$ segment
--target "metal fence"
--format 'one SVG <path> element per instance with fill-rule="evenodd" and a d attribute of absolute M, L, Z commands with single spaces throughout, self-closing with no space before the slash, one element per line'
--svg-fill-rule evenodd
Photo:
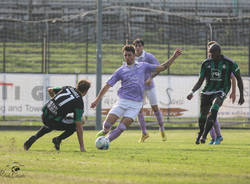
<path fill-rule="evenodd" d="M 207 52 L 206 45 L 208 41 L 215 40 L 221 44 L 223 53 L 237 62 L 240 66 L 242 75 L 250 77 L 250 17 L 242 13 L 250 11 L 248 7 L 236 3 L 232 4 L 228 3 L 224 6 L 223 3 L 218 4 L 215 0 L 203 6 L 199 1 L 187 0 L 183 7 L 173 0 L 159 1 L 155 5 L 153 0 L 147 0 L 142 3 L 130 1 L 130 4 L 123 1 L 103 1 L 109 4 L 103 6 L 102 35 L 102 74 L 108 74 L 113 73 L 121 64 L 123 60 L 121 49 L 126 42 L 130 43 L 137 38 L 142 38 L 145 42 L 145 50 L 154 54 L 160 62 L 165 61 L 172 53 L 175 48 L 179 47 L 183 49 L 183 55 L 169 70 L 164 72 L 163 75 L 198 75 L 202 61 L 206 58 Z M 46 5 L 51 1 L 42 1 L 36 10 L 28 8 L 28 18 L 25 17 L 25 12 L 16 9 L 15 5 L 12 4 L 11 14 L 17 12 L 24 15 L 19 18 L 16 14 L 13 16 L 0 17 L 0 73 L 40 73 L 51 74 L 55 73 L 64 74 L 70 73 L 83 74 L 89 74 L 96 73 L 97 62 L 96 55 L 96 15 L 97 9 L 86 8 L 82 5 L 79 7 L 84 11 L 76 11 L 78 6 L 75 3 L 70 14 L 70 8 L 67 9 L 68 1 L 63 1 L 63 9 L 58 8 L 58 3 L 52 6 Z M 25 7 L 27 3 L 31 7 L 32 1 L 22 0 L 23 4 L 19 7 Z M 51 13 L 56 12 L 54 17 L 45 9 L 50 9 Z M 60 14 L 61 9 L 69 12 Z M 44 8 L 45 12 L 40 12 L 39 8 Z M 6 0 L 5 4 L 11 3 Z M 210 9 L 205 6 L 211 6 Z"/>
<path fill-rule="evenodd" d="M 127 41 L 130 43 L 135 39 L 139 37 L 145 40 L 145 49 L 154 54 L 161 63 L 168 58 L 176 47 L 181 47 L 184 52 L 182 59 L 168 71 L 162 74 L 195 75 L 199 73 L 201 62 L 206 58 L 206 43 L 210 40 L 215 40 L 222 45 L 223 53 L 237 62 L 240 66 L 242 74 L 246 76 L 250 75 L 249 65 L 250 59 L 250 17 L 227 17 L 217 18 L 171 14 L 167 11 L 157 11 L 134 7 L 118 6 L 103 9 L 103 33 L 102 48 L 103 52 L 102 65 L 102 73 L 113 73 L 116 68 L 120 66 L 123 60 L 121 52 L 121 48 Z M 14 72 L 37 73 L 96 73 L 96 11 L 90 11 L 80 14 L 56 18 L 33 21 L 27 21 L 15 19 L 0 19 L 0 71 L 8 73 Z"/>

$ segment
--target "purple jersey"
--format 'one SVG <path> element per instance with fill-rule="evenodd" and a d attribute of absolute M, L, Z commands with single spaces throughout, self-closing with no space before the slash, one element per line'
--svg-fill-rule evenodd
<path fill-rule="evenodd" d="M 135 57 L 135 60 L 138 62 L 145 62 L 150 64 L 159 65 L 160 65 L 160 64 L 156 58 L 150 53 L 146 52 L 143 49 L 143 54 L 142 52 L 141 56 L 137 57 Z M 146 85 L 145 83 L 145 88 L 146 90 L 154 88 L 155 85 L 154 84 L 153 79 L 151 85 Z M 151 75 L 151 73 L 147 73 L 145 79 L 147 80 Z"/>
<path fill-rule="evenodd" d="M 144 86 L 145 80 L 147 75 L 154 71 L 155 71 L 157 65 L 154 65 L 142 62 L 141 63 L 135 62 L 135 64 L 130 66 L 126 64 L 126 63 L 116 70 L 116 71 L 107 82 L 110 86 L 114 86 L 114 84 L 120 80 L 121 80 L 121 86 L 118 91 L 118 96 L 123 99 L 126 99 L 140 102 L 143 101 L 144 90 L 145 84 Z"/>

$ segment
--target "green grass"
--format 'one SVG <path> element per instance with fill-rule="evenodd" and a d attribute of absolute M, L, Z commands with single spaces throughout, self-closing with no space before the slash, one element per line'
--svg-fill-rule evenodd
<path fill-rule="evenodd" d="M 42 126 L 43 124 L 40 116 L 6 116 L 5 119 L 1 115 L 0 117 L 0 126 Z M 165 127 L 168 128 L 180 128 L 182 127 L 187 128 L 185 127 L 194 128 L 198 128 L 197 117 L 189 117 L 191 118 L 183 117 L 177 117 L 171 116 L 169 117 L 163 116 L 163 120 L 165 123 Z M 218 118 L 218 122 L 219 121 L 222 128 L 250 128 L 249 118 L 241 118 L 237 117 L 235 118 Z M 145 118 L 148 127 L 158 128 L 158 124 L 156 118 L 154 117 L 146 116 Z M 92 116 L 88 116 L 87 118 L 86 116 L 86 121 L 85 126 L 87 126 L 92 127 L 96 125 L 96 117 Z M 132 127 L 139 127 L 139 125 L 137 121 L 130 126 Z M 102 122 L 105 120 L 105 116 L 102 116 Z"/>
<path fill-rule="evenodd" d="M 70 42 L 56 43 L 49 43 L 49 54 L 46 56 L 49 63 L 49 73 L 96 73 L 96 43 L 88 43 L 88 49 L 86 43 L 74 43 Z M 167 60 L 168 56 L 172 54 L 175 48 L 183 48 L 183 55 L 179 58 L 176 61 L 170 68 L 170 74 L 179 74 L 184 75 L 193 74 L 198 75 L 200 70 L 201 63 L 205 58 L 206 50 L 205 45 L 191 45 L 187 44 L 179 45 L 170 45 L 169 49 L 167 44 L 149 44 L 145 46 L 145 50 L 154 54 L 160 63 L 162 63 Z M 42 47 L 41 43 L 10 43 L 6 43 L 5 56 L 6 54 L 6 72 L 31 72 L 40 73 L 42 69 Z M 123 59 L 122 52 L 121 54 L 122 43 L 112 44 L 104 43 L 102 46 L 102 73 L 107 74 L 113 73 L 117 68 L 121 66 Z M 244 46 L 225 46 L 222 46 L 223 53 L 237 62 L 240 66 L 242 75 L 248 75 L 248 64 L 249 60 L 248 47 Z M 3 71 L 3 66 L 1 63 L 0 67 L 0 71 Z M 2 45 L 0 45 L 0 51 L 3 51 Z M 168 74 L 168 71 L 160 73 L 163 74 Z"/>
<path fill-rule="evenodd" d="M 168 142 L 161 142 L 160 136 L 158 131 L 149 131 L 150 137 L 146 143 L 140 144 L 136 141 L 140 138 L 140 131 L 127 130 L 118 139 L 111 143 L 109 150 L 105 151 L 97 150 L 94 145 L 96 131 L 84 131 L 85 144 L 87 151 L 86 153 L 79 152 L 78 142 L 75 134 L 63 142 L 61 147 L 61 151 L 55 151 L 51 142 L 53 137 L 59 134 L 59 132 L 53 132 L 44 136 L 35 143 L 28 152 L 24 151 L 22 147 L 24 140 L 36 132 L 22 131 L 2 131 L 0 138 L 0 169 L 6 173 L 10 173 L 9 168 L 5 166 L 17 161 L 22 169 L 13 176 L 8 175 L 0 176 L 0 184 L 7 184 L 13 183 L 18 184 L 36 184 L 40 183 L 67 184 L 72 183 L 115 184 L 130 183 L 143 184 L 159 183 L 180 184 L 234 184 L 236 183 L 241 184 L 249 183 L 250 179 L 250 159 L 249 155 L 250 149 L 250 137 L 249 130 L 223 130 L 223 134 L 224 140 L 221 145 L 194 145 L 196 130 L 167 130 Z"/>

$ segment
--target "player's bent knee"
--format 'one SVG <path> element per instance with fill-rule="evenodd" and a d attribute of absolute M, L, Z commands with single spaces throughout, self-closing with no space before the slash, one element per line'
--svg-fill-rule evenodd
<path fill-rule="evenodd" d="M 159 110 L 158 105 L 151 105 L 151 109 L 152 108 L 154 112 L 158 112 Z"/>
<path fill-rule="evenodd" d="M 112 124 L 107 121 L 105 121 L 103 125 L 104 129 L 110 129 L 112 126 Z"/>

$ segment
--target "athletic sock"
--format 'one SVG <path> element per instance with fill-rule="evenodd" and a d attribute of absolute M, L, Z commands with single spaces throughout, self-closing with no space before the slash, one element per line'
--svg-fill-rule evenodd
<path fill-rule="evenodd" d="M 202 135 L 203 134 L 206 121 L 206 116 L 202 115 L 200 115 L 199 120 L 198 124 L 199 122 L 199 127 L 200 131 L 199 131 L 197 139 L 199 140 Z"/>
<path fill-rule="evenodd" d="M 118 127 L 111 131 L 111 132 L 108 137 L 108 138 L 110 142 L 114 140 L 115 139 L 120 136 L 123 131 L 127 129 L 126 128 L 125 124 L 121 123 L 118 125 Z"/>
<path fill-rule="evenodd" d="M 220 137 L 221 135 L 221 133 L 220 124 L 219 124 L 217 119 L 216 119 L 214 127 L 216 135 L 218 136 L 216 137 Z"/>
<path fill-rule="evenodd" d="M 202 139 L 204 139 L 204 141 L 207 137 L 207 135 L 213 126 L 214 124 L 214 120 L 210 117 L 208 117 L 206 122 L 204 131 L 202 135 Z"/>
<path fill-rule="evenodd" d="M 214 128 L 212 127 L 210 131 L 210 135 L 213 140 L 217 139 L 216 138 L 216 133 Z"/>
<path fill-rule="evenodd" d="M 155 115 L 157 119 L 158 123 L 160 127 L 160 130 L 163 131 L 164 131 L 164 124 L 162 119 L 162 115 L 160 110 L 156 111 L 158 112 L 154 112 Z"/>
<path fill-rule="evenodd" d="M 138 121 L 141 128 L 142 132 L 144 135 L 147 134 L 146 127 L 146 123 L 144 117 L 144 113 L 143 112 L 139 112 L 138 117 Z"/>
<path fill-rule="evenodd" d="M 110 130 L 112 126 L 112 124 L 106 121 L 105 121 L 103 125 L 103 130 L 106 135 Z"/>

